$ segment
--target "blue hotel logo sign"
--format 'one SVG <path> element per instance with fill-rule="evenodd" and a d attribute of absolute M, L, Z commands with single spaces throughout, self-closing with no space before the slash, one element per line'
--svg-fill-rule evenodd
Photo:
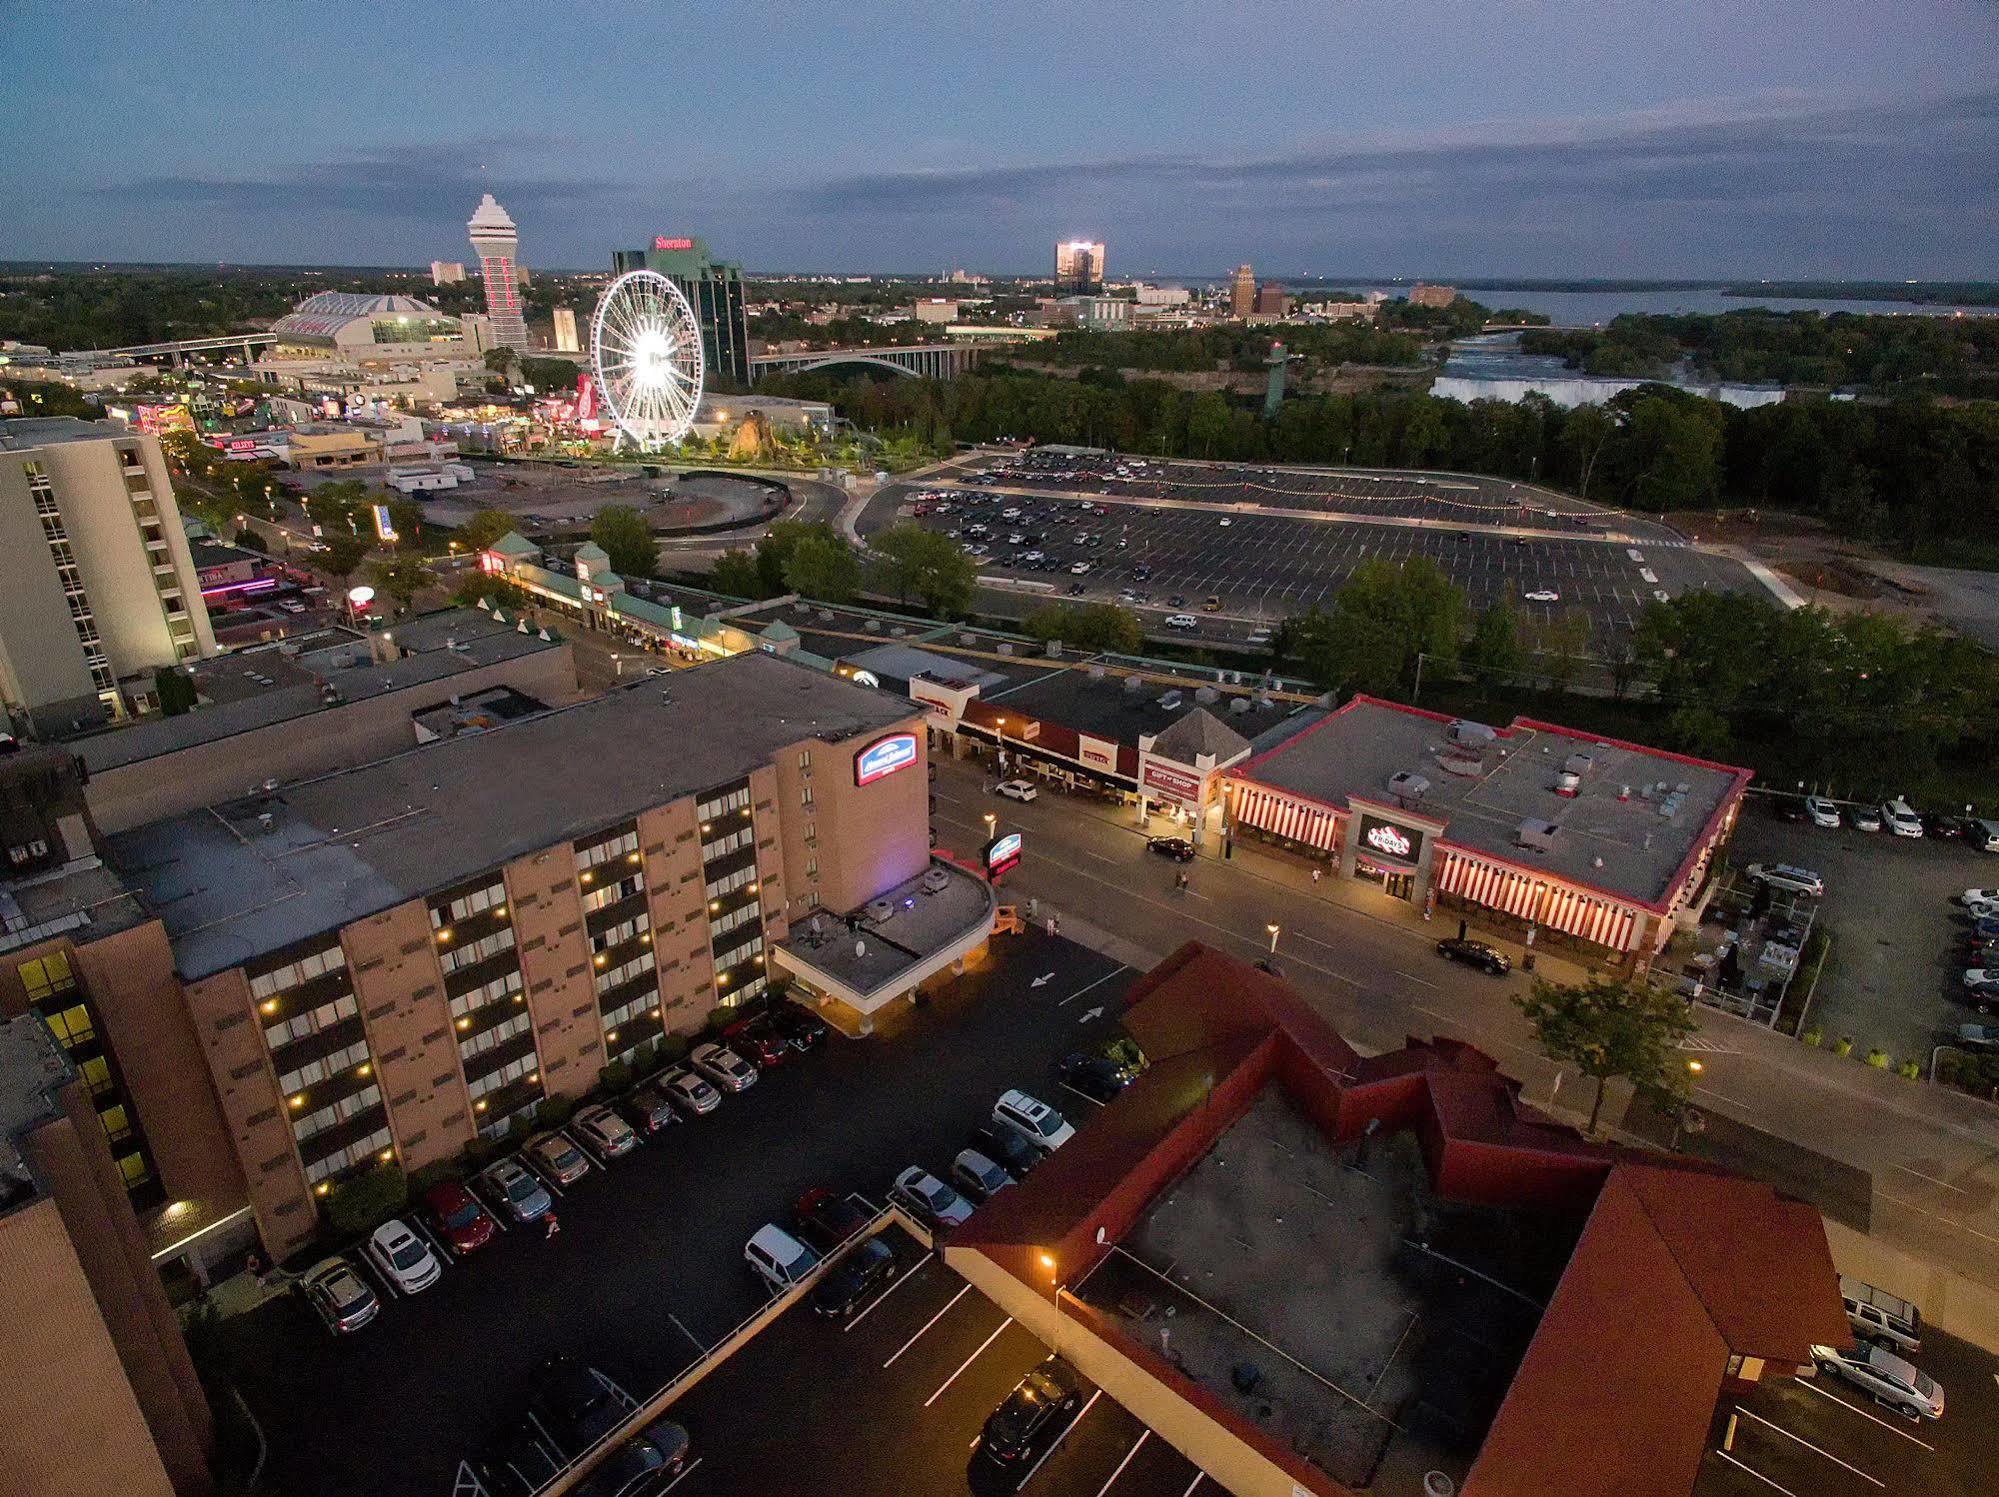
<path fill-rule="evenodd" d="M 856 786 L 865 786 L 912 765 L 917 760 L 918 742 L 914 733 L 897 733 L 877 740 L 860 751 L 853 762 Z"/>

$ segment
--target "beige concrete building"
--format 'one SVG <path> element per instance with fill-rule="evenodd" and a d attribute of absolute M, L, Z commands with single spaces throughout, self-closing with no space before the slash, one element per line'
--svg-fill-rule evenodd
<path fill-rule="evenodd" d="M 872 905 L 920 882 L 934 929 L 916 963 L 866 972 L 860 996 L 869 1014 L 984 942 L 992 919 L 984 880 L 930 862 L 927 762 L 912 703 L 757 652 L 639 683 L 510 725 L 134 828 L 112 839 L 111 857 L 164 927 L 178 985 L 263 1242 L 277 1255 L 294 1250 L 318 1228 L 313 1203 L 343 1177 L 392 1159 L 413 1170 L 520 1124 L 544 1097 L 586 1092 L 609 1061 L 637 1055 L 662 1033 L 696 1030 L 714 1010 L 764 993 L 767 954 L 800 920 L 888 922 Z M 786 969 L 814 995 L 834 995 L 808 943 Z"/>
<path fill-rule="evenodd" d="M 1242 264 L 1235 269 L 1231 276 L 1229 290 L 1230 315 L 1236 318 L 1247 318 L 1256 311 L 1256 283 L 1252 265 Z"/>
<path fill-rule="evenodd" d="M 1445 285 L 1418 283 L 1408 293 L 1408 301 L 1411 306 L 1438 309 L 1449 308 L 1458 298 L 1459 294 L 1456 288 Z"/>
<path fill-rule="evenodd" d="M 5 585 L 0 587 L 0 704 L 50 730 L 119 717 L 153 704 L 155 669 L 215 653 L 215 643 L 162 453 L 155 437 L 104 423 L 60 417 L 0 421 L 0 555 Z"/>

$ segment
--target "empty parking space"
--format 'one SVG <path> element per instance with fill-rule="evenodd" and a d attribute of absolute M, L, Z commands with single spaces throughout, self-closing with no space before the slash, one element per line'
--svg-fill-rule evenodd
<path fill-rule="evenodd" d="M 1001 1472 L 973 1462 L 974 1447 L 986 1419 L 1026 1373 L 1050 1354 L 1043 1343 L 894 1228 L 902 1260 L 916 1264 L 887 1299 L 863 1320 L 837 1326 L 801 1307 L 793 1309 L 676 1403 L 674 1417 L 697 1434 L 702 1464 L 679 1489 L 685 1494 L 732 1494 L 750 1491 L 872 1493 L 1025 1492 L 1095 1497 L 1185 1492 L 1201 1478 L 1198 1469 L 1118 1405 L 1084 1382 L 1075 1405 L 1031 1450 L 1023 1469 Z"/>

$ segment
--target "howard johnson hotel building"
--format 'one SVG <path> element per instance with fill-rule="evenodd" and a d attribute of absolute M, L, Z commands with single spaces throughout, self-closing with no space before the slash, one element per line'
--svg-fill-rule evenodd
<path fill-rule="evenodd" d="M 1680 921 L 1694 919 L 1709 868 L 1734 827 L 1751 772 L 1524 718 L 1500 729 L 1362 696 L 1298 729 L 1262 736 L 1252 756 L 1226 773 L 1226 835 L 1273 843 L 1424 909 L 1455 911 L 1520 938 L 1575 948 L 1588 957 L 1648 963 Z"/>

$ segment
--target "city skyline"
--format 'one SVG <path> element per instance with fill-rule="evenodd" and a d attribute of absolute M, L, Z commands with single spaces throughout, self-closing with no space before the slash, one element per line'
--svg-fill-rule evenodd
<path fill-rule="evenodd" d="M 767 271 L 920 272 L 961 264 L 1009 275 L 1046 266 L 1049 242 L 1080 230 L 1116 240 L 1125 273 L 1220 274 L 1246 258 L 1279 274 L 1512 276 L 1978 278 L 1999 272 L 1989 163 L 1999 158 L 1999 32 L 1987 7 L 1940 3 L 1881 34 L 1858 3 L 1780 7 L 1750 20 L 1715 4 L 1693 4 L 1625 16 L 1556 3 L 1468 17 L 1444 5 L 1406 7 L 1318 46 L 1270 48 L 1249 69 L 1216 54 L 1196 8 L 1164 6 L 1142 26 L 1120 7 L 1096 7 L 1120 64 L 1046 54 L 1002 6 L 978 68 L 877 67 L 879 33 L 893 27 L 913 58 L 949 56 L 948 19 L 886 5 L 762 43 L 721 63 L 644 41 L 661 22 L 628 17 L 622 45 L 547 78 L 473 55 L 416 91 L 360 66 L 381 31 L 365 20 L 312 42 L 317 64 L 350 77 L 349 87 L 300 94 L 242 64 L 232 11 L 168 15 L 111 5 L 82 33 L 54 12 L 21 11 L 0 21 L 0 37 L 24 64 L 0 84 L 0 114 L 37 147 L 0 167 L 0 184 L 18 204 L 0 259 L 410 266 L 462 252 L 465 205 L 492 191 L 531 232 L 538 266 L 601 267 L 614 247 L 653 233 L 701 233 L 730 257 Z M 1254 6 L 1240 36 L 1322 36 L 1323 17 L 1306 6 Z M 523 12 L 516 39 L 522 55 L 557 54 L 557 20 Z M 170 113 L 172 153 L 133 153 L 132 141 Z M 692 132 L 632 100 L 672 96 Z M 63 132 L 36 126 L 81 106 L 85 125 Z M 382 16 L 420 35 L 420 6 Z"/>

